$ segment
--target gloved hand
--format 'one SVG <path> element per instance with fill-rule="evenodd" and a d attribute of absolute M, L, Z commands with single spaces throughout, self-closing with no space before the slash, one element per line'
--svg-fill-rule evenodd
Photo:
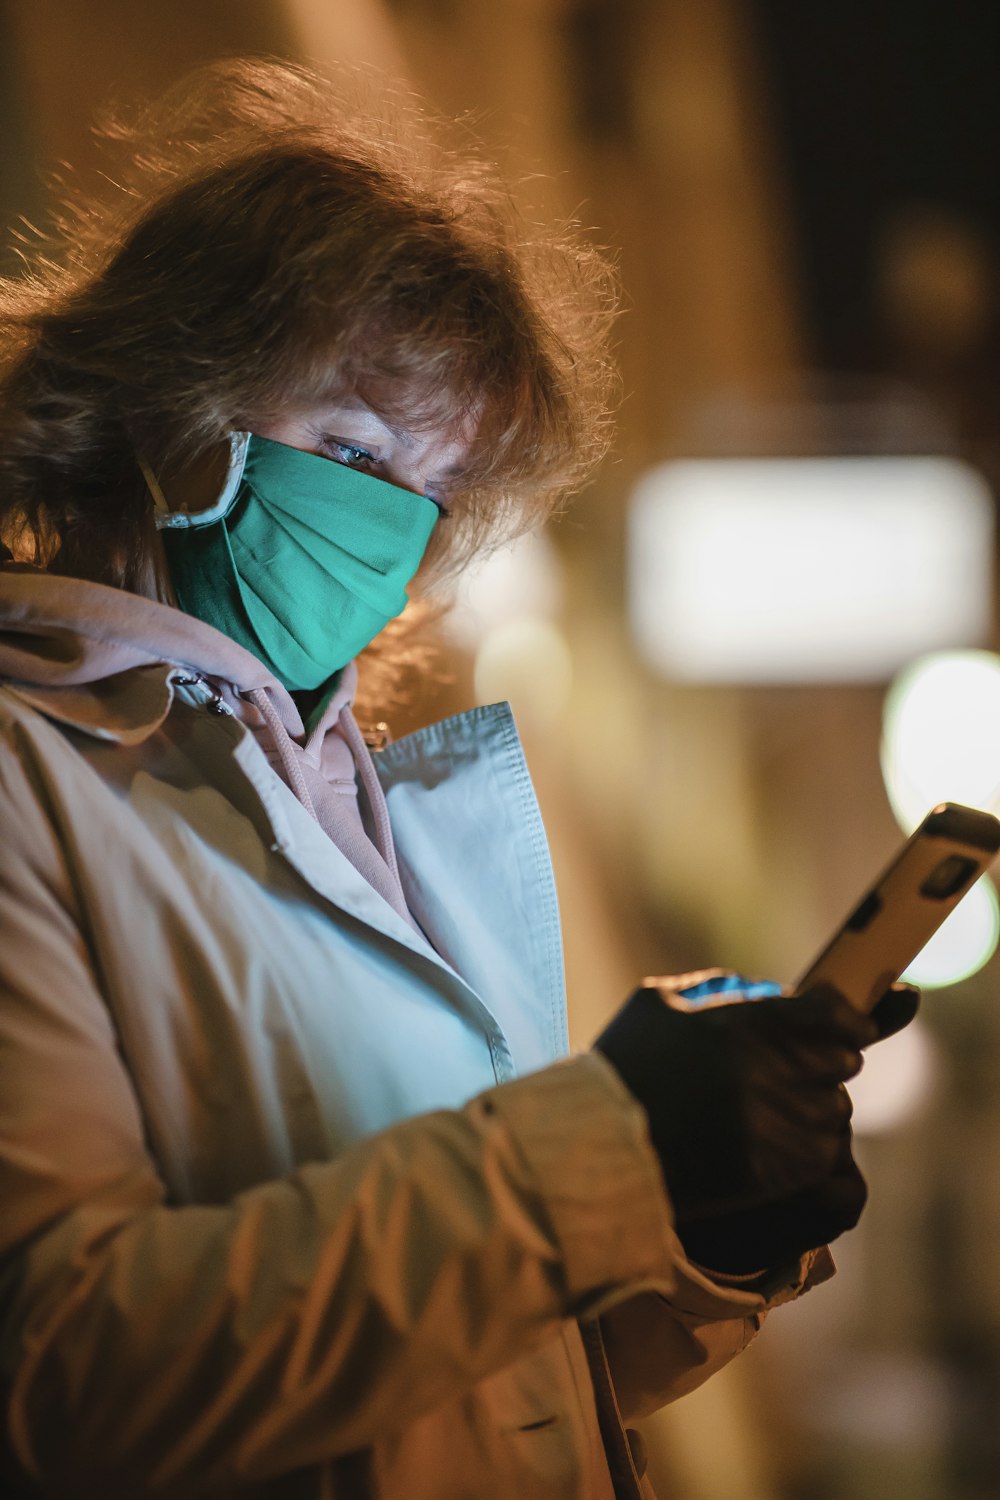
<path fill-rule="evenodd" d="M 869 1017 L 857 1012 L 833 989 L 818 989 L 802 996 L 784 996 L 772 985 L 754 985 L 738 976 L 716 973 L 653 981 L 636 991 L 595 1043 L 647 1111 L 652 1138 L 675 1209 L 678 1232 L 692 1258 L 719 1271 L 760 1271 L 831 1239 L 857 1222 L 867 1193 L 850 1151 L 850 1100 L 842 1084 L 861 1069 L 861 1049 L 905 1026 L 917 1011 L 917 993 L 904 985 L 889 990 Z"/>
<path fill-rule="evenodd" d="M 856 1225 L 867 1200 L 866 1183 L 852 1156 L 850 1130 L 841 1136 L 838 1159 L 832 1172 L 822 1181 L 773 1202 L 693 1220 L 677 1219 L 676 1229 L 688 1259 L 711 1272 L 745 1277 L 794 1263 L 807 1251 L 822 1246 Z"/>

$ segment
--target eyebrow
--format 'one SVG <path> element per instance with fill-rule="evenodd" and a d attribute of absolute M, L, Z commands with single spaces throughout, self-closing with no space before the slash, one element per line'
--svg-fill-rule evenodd
<path fill-rule="evenodd" d="M 419 437 L 409 430 L 390 422 L 362 400 L 354 398 L 336 398 L 328 402 L 328 409 L 350 413 L 370 414 L 404 447 L 409 451 L 418 446 Z M 452 479 L 461 478 L 468 470 L 468 465 L 453 464 L 428 477 L 428 483 L 433 484 Z"/>
<path fill-rule="evenodd" d="M 395 438 L 405 447 L 411 450 L 417 446 L 417 437 L 407 429 L 398 427 L 390 423 L 375 413 L 378 419 Z"/>
<path fill-rule="evenodd" d="M 391 423 L 379 413 L 362 400 L 353 398 L 332 398 L 317 410 L 326 412 L 330 411 L 373 416 L 398 442 L 410 450 L 417 445 L 417 437 L 408 430 Z"/>

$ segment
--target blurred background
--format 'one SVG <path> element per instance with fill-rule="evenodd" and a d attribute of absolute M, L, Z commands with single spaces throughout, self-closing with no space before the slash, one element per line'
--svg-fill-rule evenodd
<path fill-rule="evenodd" d="M 157 91 L 199 60 L 236 52 L 370 63 L 408 82 L 437 109 L 466 116 L 537 214 L 575 217 L 618 258 L 626 299 L 618 337 L 625 393 L 615 454 L 567 516 L 544 536 L 492 557 L 466 586 L 448 625 L 447 681 L 430 687 L 411 711 L 412 724 L 499 696 L 513 699 L 549 828 L 562 896 L 573 1042 L 584 1046 L 641 976 L 717 964 L 790 982 L 929 805 L 944 796 L 996 807 L 1000 770 L 1000 640 L 996 629 L 994 511 L 1000 472 L 997 236 L 1000 225 L 1000 9 L 995 0 L 837 0 L 368 0 L 87 0 L 0 0 L 0 218 L 44 224 L 52 174 L 95 169 L 89 125 L 100 106 Z M 651 1474 L 663 1497 L 682 1500 L 994 1500 L 1000 1490 L 1000 1020 L 996 895 L 988 878 L 961 907 L 965 919 L 917 967 L 928 988 L 921 1024 L 874 1054 L 856 1091 L 859 1156 L 873 1195 L 861 1228 L 837 1249 L 840 1277 L 771 1320 L 767 1334 L 723 1376 L 646 1424 Z M 17 274 L 12 231 L 3 236 L 2 269 Z"/>

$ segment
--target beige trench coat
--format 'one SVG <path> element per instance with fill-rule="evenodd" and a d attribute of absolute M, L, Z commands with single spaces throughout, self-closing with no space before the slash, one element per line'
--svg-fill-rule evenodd
<path fill-rule="evenodd" d="M 429 942 L 373 892 L 280 780 L 237 713 L 219 714 L 221 679 L 231 701 L 263 680 L 291 724 L 283 690 L 240 648 L 165 607 L 73 581 L 0 578 L 0 819 L 0 1380 L 3 1386 L 2 1493 L 110 1499 L 217 1496 L 233 1500 L 604 1500 L 641 1493 L 622 1423 L 694 1387 L 752 1337 L 767 1306 L 764 1297 L 719 1286 L 684 1260 L 640 1110 L 599 1056 L 555 1060 L 565 1045 L 554 897 L 537 812 L 508 713 L 486 709 L 409 738 L 378 757 L 408 902 Z M 824 1254 L 788 1277 L 775 1301 L 830 1273 Z M 215 686 L 190 681 L 192 660 L 215 670 Z"/>

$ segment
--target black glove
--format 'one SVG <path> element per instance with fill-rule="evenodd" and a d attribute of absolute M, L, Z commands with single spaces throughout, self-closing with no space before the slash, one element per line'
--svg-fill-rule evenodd
<path fill-rule="evenodd" d="M 651 1136 L 672 1199 L 681 1236 L 697 1222 L 754 1210 L 767 1203 L 782 1203 L 779 1217 L 801 1216 L 801 1233 L 819 1244 L 856 1222 L 865 1198 L 864 1186 L 850 1156 L 850 1100 L 842 1084 L 861 1069 L 861 1049 L 904 1025 L 916 1011 L 916 993 L 905 987 L 890 991 L 870 1017 L 857 1012 L 833 989 L 818 989 L 804 996 L 769 995 L 755 1000 L 732 988 L 740 979 L 717 977 L 714 982 L 723 991 L 703 1004 L 690 1004 L 691 981 L 658 981 L 635 992 L 594 1045 L 610 1060 L 647 1112 Z M 775 1263 L 767 1258 L 752 1269 Z"/>
<path fill-rule="evenodd" d="M 676 1229 L 688 1259 L 710 1271 L 729 1275 L 748 1276 L 795 1263 L 806 1251 L 825 1245 L 856 1225 L 867 1200 L 867 1185 L 852 1156 L 850 1131 L 846 1130 L 841 1138 L 838 1160 L 832 1172 L 823 1182 L 805 1187 L 783 1199 L 694 1221 L 677 1220 Z"/>
<path fill-rule="evenodd" d="M 691 1222 L 678 1221 L 677 1230 L 689 1258 L 707 1269 L 725 1274 L 744 1276 L 791 1263 L 807 1251 L 825 1244 L 856 1225 L 867 1200 L 867 1185 L 852 1156 L 850 1129 L 844 1132 L 837 1161 L 831 1174 L 823 1181 L 772 1202 Z M 895 985 L 883 995 L 871 1013 L 881 1039 L 894 1034 L 912 1020 L 919 1005 L 919 993 L 909 985 Z"/>

